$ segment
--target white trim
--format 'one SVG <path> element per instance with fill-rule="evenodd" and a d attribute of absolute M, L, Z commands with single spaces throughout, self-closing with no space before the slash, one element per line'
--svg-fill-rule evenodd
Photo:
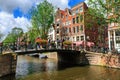
<path fill-rule="evenodd" d="M 113 30 L 113 34 L 114 40 L 114 47 L 116 50 L 116 39 L 115 30 Z"/>
<path fill-rule="evenodd" d="M 109 47 L 109 51 L 111 51 L 111 47 L 110 40 L 110 31 L 108 31 L 108 37 Z"/>

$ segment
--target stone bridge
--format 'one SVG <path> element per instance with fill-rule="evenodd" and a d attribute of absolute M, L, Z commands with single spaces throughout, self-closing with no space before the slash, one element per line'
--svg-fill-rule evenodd
<path fill-rule="evenodd" d="M 80 52 L 80 51 L 73 50 L 69 50 L 57 49 L 53 49 L 47 50 L 43 49 L 41 50 L 34 50 L 20 51 L 16 51 L 14 52 L 18 55 L 23 55 L 36 54 L 37 52 L 38 55 L 43 53 L 47 53 L 45 54 L 49 57 L 47 58 L 51 58 L 48 56 L 52 56 L 53 58 L 53 52 L 54 54 L 54 58 L 55 58 L 60 62 L 62 62 L 72 64 L 81 64 L 79 65 L 83 64 L 82 65 L 87 63 L 85 63 L 86 61 L 85 54 Z"/>

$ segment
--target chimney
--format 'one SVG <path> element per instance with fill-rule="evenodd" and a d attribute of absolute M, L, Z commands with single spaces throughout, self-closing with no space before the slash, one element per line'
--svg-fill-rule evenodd
<path fill-rule="evenodd" d="M 60 8 L 57 9 L 60 10 Z"/>

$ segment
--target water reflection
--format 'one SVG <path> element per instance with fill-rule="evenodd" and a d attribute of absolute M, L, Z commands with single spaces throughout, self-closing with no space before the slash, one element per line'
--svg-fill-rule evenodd
<path fill-rule="evenodd" d="M 15 74 L 10 74 L 12 75 L 3 76 L 5 77 L 0 77 L 0 80 L 15 80 L 16 78 L 15 79 Z"/>
<path fill-rule="evenodd" d="M 39 80 L 39 78 L 43 80 L 51 80 L 49 79 L 54 80 L 89 80 L 87 79 L 92 80 L 120 80 L 119 76 L 120 74 L 120 70 L 116 69 L 102 67 L 94 66 L 82 66 L 70 65 L 66 64 L 68 65 L 61 63 L 57 63 L 57 61 L 56 60 L 48 59 L 42 59 L 34 58 L 26 56 L 19 56 L 18 60 L 18 64 L 16 77 L 19 78 L 17 77 L 22 77 L 33 73 L 37 73 L 32 75 L 32 77 L 33 77 L 37 80 L 37 77 Z M 30 79 L 25 79 L 28 80 L 33 80 L 30 76 Z M 37 75 L 39 76 L 36 76 Z"/>
<path fill-rule="evenodd" d="M 85 66 L 71 65 L 60 63 L 59 64 L 56 60 L 52 59 L 40 59 L 27 56 L 19 56 L 18 59 L 16 74 L 16 77 L 17 79 L 23 77 L 23 79 L 21 80 L 120 80 L 119 74 L 120 76 L 120 71 L 119 69 L 115 69 L 103 67 L 95 66 Z M 0 78 L 0 80 L 14 80 L 15 78 L 15 76 L 7 76 L 3 78 Z"/>
<path fill-rule="evenodd" d="M 16 72 L 16 76 L 17 78 L 26 76 L 27 75 L 34 73 L 41 72 L 45 72 L 43 71 L 47 72 L 56 71 L 57 69 L 57 61 L 56 61 L 52 59 L 43 59 L 35 58 L 27 56 L 19 56 L 18 59 L 17 68 Z"/>

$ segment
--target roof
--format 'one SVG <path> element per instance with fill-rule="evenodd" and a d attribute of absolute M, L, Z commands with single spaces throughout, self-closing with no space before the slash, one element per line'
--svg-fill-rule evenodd
<path fill-rule="evenodd" d="M 65 14 L 65 11 L 61 10 L 59 11 L 63 14 Z"/>

